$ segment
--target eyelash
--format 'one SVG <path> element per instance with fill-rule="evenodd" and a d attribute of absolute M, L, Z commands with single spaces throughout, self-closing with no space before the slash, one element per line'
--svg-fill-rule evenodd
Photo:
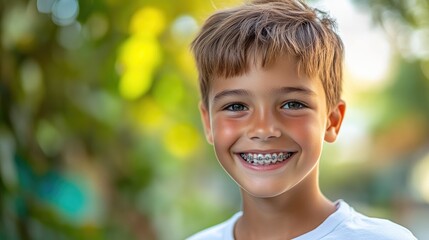
<path fill-rule="evenodd" d="M 298 101 L 290 101 L 285 103 L 280 107 L 283 109 L 287 109 L 296 110 L 307 108 L 307 105 Z M 236 112 L 241 111 L 245 111 L 249 109 L 243 104 L 239 103 L 233 103 L 224 107 L 223 110 L 228 111 Z M 292 107 L 294 106 L 290 106 L 292 104 L 295 105 L 295 104 L 298 106 Z M 286 108 L 286 106 L 289 106 L 289 107 Z M 240 109 L 237 109 L 238 108 Z"/>
<path fill-rule="evenodd" d="M 288 102 L 287 102 L 282 105 L 282 109 L 288 109 L 297 110 L 305 108 L 307 108 L 307 105 L 304 104 L 298 101 L 290 101 Z M 291 104 L 296 104 L 300 106 L 290 107 L 292 106 L 290 106 L 286 108 L 284 107 Z"/>
<path fill-rule="evenodd" d="M 243 104 L 239 103 L 233 103 L 231 104 L 230 104 L 224 107 L 223 110 L 228 111 L 236 112 L 241 111 L 245 111 L 249 109 Z M 234 109 L 234 107 L 237 108 L 235 107 L 239 107 L 242 109 Z"/>

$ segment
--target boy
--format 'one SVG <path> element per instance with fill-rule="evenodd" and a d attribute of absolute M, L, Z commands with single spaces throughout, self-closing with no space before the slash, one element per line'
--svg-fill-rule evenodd
<path fill-rule="evenodd" d="M 342 76 L 343 44 L 333 29 L 334 22 L 321 11 L 311 8 L 299 0 L 268 1 L 256 0 L 238 7 L 218 12 L 208 18 L 192 45 L 199 73 L 201 96 L 200 110 L 208 142 L 213 145 L 218 160 L 224 169 L 240 187 L 242 198 L 242 210 L 225 222 L 205 230 L 191 237 L 190 240 L 233 239 L 377 239 L 416 239 L 408 230 L 387 220 L 366 217 L 356 212 L 342 200 L 331 202 L 321 193 L 318 183 L 318 165 L 324 141 L 333 142 L 338 135 L 345 111 L 345 103 L 340 99 Z"/>

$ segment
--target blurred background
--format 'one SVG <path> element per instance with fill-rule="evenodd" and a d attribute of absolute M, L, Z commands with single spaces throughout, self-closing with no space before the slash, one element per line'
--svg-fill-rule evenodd
<path fill-rule="evenodd" d="M 0 100 L 0 239 L 183 239 L 195 232 L 226 219 L 241 208 L 238 188 L 221 169 L 204 137 L 197 108 L 198 98 L 197 74 L 188 45 L 206 17 L 216 9 L 236 5 L 241 1 L 104 0 L 0 0 L 1 63 Z M 428 0 L 314 1 L 310 4 L 329 12 L 338 22 L 338 30 L 346 46 L 344 97 L 349 105 L 339 141 L 326 145 L 321 164 L 321 188 L 331 200 L 344 199 L 357 209 L 371 216 L 388 218 L 407 227 L 420 239 L 429 239 L 429 104 L 429 4 Z"/>

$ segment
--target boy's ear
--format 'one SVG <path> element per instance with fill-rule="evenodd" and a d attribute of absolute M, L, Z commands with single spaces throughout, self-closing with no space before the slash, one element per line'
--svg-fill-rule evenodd
<path fill-rule="evenodd" d="M 330 112 L 328 116 L 327 126 L 326 128 L 324 140 L 328 142 L 332 142 L 331 143 L 335 141 L 338 135 L 345 114 L 346 106 L 345 102 L 342 99 Z"/>
<path fill-rule="evenodd" d="M 211 128 L 210 115 L 209 111 L 204 104 L 200 101 L 199 106 L 200 113 L 204 129 L 205 134 L 207 141 L 211 144 L 213 144 L 213 139 L 212 132 Z"/>

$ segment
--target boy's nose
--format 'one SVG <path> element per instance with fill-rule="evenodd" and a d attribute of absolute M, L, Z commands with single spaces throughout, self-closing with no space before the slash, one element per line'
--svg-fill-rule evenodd
<path fill-rule="evenodd" d="M 278 123 L 274 115 L 266 112 L 261 112 L 260 114 L 256 114 L 251 118 L 251 122 L 249 122 L 248 130 L 247 134 L 250 139 L 255 140 L 264 141 L 268 141 L 268 140 L 280 137 L 282 133 Z"/>

